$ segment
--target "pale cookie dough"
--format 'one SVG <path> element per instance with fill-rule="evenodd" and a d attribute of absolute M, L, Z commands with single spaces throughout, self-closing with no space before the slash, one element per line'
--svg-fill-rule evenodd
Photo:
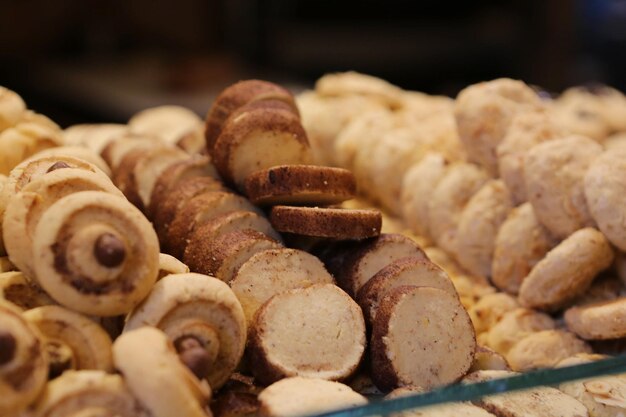
<path fill-rule="evenodd" d="M 566 311 L 564 317 L 568 329 L 584 339 L 593 340 L 616 339 L 626 337 L 626 298 L 619 298 L 614 300 L 601 302 L 582 306 L 574 306 Z"/>
<path fill-rule="evenodd" d="M 553 319 L 547 315 L 536 311 L 523 308 L 519 308 L 509 312 L 502 317 L 501 320 L 486 333 L 486 345 L 502 355 L 506 355 L 514 345 L 528 335 L 544 330 L 554 329 L 556 325 Z"/>
<path fill-rule="evenodd" d="M 286 377 L 298 376 L 336 380 L 348 379 L 357 369 L 365 350 L 366 339 L 364 318 L 360 308 L 347 294 L 333 284 L 317 284 L 304 288 L 290 290 L 274 296 L 259 309 L 250 332 L 248 346 L 253 375 L 262 383 L 271 383 Z"/>
<path fill-rule="evenodd" d="M 283 379 L 269 386 L 260 393 L 258 399 L 260 403 L 259 415 L 263 417 L 297 417 L 305 415 L 316 414 L 343 408 L 367 404 L 366 398 L 354 391 L 349 387 L 341 383 L 319 379 L 298 377 L 292 377 Z"/>
<path fill-rule="evenodd" d="M 438 183 L 429 199 L 428 214 L 428 221 L 431 234 L 438 246 L 450 253 L 454 253 L 459 221 L 463 210 L 471 198 L 488 180 L 487 173 L 472 164 L 466 163 L 457 163 L 449 167 L 444 176 Z"/>
<path fill-rule="evenodd" d="M 561 360 L 579 353 L 591 353 L 592 351 L 589 345 L 570 332 L 562 330 L 544 330 L 527 336 L 516 343 L 509 351 L 506 355 L 507 360 L 513 370 L 523 372 L 538 368 L 548 368 L 553 367 Z"/>
<path fill-rule="evenodd" d="M 477 333 L 482 333 L 489 330 L 500 321 L 505 314 L 518 308 L 519 304 L 515 298 L 505 293 L 494 293 L 486 295 L 479 299 L 477 303 L 467 310 Z"/>
<path fill-rule="evenodd" d="M 563 239 L 577 230 L 587 226 L 592 226 L 594 222 L 589 213 L 584 193 L 584 175 L 591 164 L 602 152 L 602 147 L 590 139 L 577 136 L 570 136 L 565 138 L 554 140 L 537 145 L 528 152 L 524 160 L 525 169 L 524 174 L 528 197 L 538 219 L 555 237 Z"/>
<path fill-rule="evenodd" d="M 604 235 L 595 229 L 591 228 L 586 228 L 577 231 L 570 236 L 549 252 L 544 259 L 537 263 L 530 273 L 524 280 L 520 288 L 519 297 L 520 303 L 525 306 L 550 311 L 554 311 L 566 305 L 587 290 L 598 273 L 610 266 L 614 257 L 613 250 Z"/>
<path fill-rule="evenodd" d="M 557 242 L 537 219 L 530 203 L 525 203 L 511 211 L 500 227 L 495 240 L 491 279 L 494 285 L 503 291 L 513 294 L 517 294 L 523 281 L 535 265 L 555 246 Z"/>
<path fill-rule="evenodd" d="M 460 216 L 455 247 L 456 260 L 471 274 L 486 277 L 492 276 L 492 262 L 496 237 L 500 227 L 513 207 L 510 194 L 503 181 L 499 180 L 491 180 L 485 184 L 469 201 Z"/>
<path fill-rule="evenodd" d="M 626 148 L 615 150 L 607 150 L 592 162 L 584 178 L 584 191 L 589 211 L 600 229 L 610 242 L 621 250 L 626 252 L 626 222 L 624 222 L 626 202 Z"/>
<path fill-rule="evenodd" d="M 410 229 L 419 235 L 433 239 L 433 237 L 430 232 L 429 221 L 429 201 L 437 185 L 446 173 L 448 164 L 445 158 L 440 153 L 429 153 L 418 163 L 414 165 L 404 174 L 400 201 L 403 218 Z"/>
<path fill-rule="evenodd" d="M 457 97 L 455 105 L 455 115 L 461 141 L 464 143 L 470 161 L 478 163 L 482 166 L 492 175 L 497 174 L 496 148 L 505 136 L 513 118 L 520 113 L 542 109 L 543 105 L 539 97 L 532 88 L 520 81 L 502 78 L 491 81 L 474 84 L 461 91 Z"/>
<path fill-rule="evenodd" d="M 561 137 L 563 133 L 555 124 L 549 115 L 544 112 L 521 113 L 514 117 L 504 138 L 497 148 L 498 168 L 500 176 L 510 191 L 514 204 L 521 204 L 528 200 L 524 178 L 524 158 L 528 151 L 535 145 Z"/>
<path fill-rule="evenodd" d="M 469 317 L 456 296 L 440 289 L 428 287 L 402 286 L 388 293 L 380 305 L 373 326 L 371 341 L 371 365 L 373 382 L 382 390 L 388 390 L 406 385 L 414 385 L 429 389 L 454 382 L 462 378 L 472 365 L 476 348 L 475 334 Z"/>

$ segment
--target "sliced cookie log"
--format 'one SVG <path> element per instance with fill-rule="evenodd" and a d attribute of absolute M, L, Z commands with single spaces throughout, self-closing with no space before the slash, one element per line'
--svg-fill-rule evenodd
<path fill-rule="evenodd" d="M 247 177 L 245 181 L 245 194 L 253 203 L 261 205 L 305 205 L 312 206 L 337 204 L 354 197 L 356 190 L 356 180 L 350 171 L 338 168 L 309 165 L 284 165 L 269 168 L 265 170 L 255 172 Z"/>
<path fill-rule="evenodd" d="M 147 207 L 146 214 L 150 219 L 154 219 L 155 215 L 159 209 L 161 204 L 166 200 L 168 195 L 176 190 L 180 184 L 189 179 L 197 177 L 211 177 L 217 179 L 218 175 L 216 170 L 208 157 L 200 155 L 193 155 L 184 160 L 176 162 L 168 166 L 157 178 L 152 191 L 149 204 Z"/>
<path fill-rule="evenodd" d="M 225 282 L 229 283 L 233 278 L 240 267 L 245 262 L 258 252 L 268 249 L 277 249 L 283 247 L 279 242 L 260 232 L 250 229 L 238 230 L 223 234 L 214 239 L 208 240 L 197 239 L 190 243 L 193 247 L 193 252 L 205 254 L 202 256 L 188 256 L 187 260 L 192 262 L 189 266 L 193 271 L 213 276 Z"/>
<path fill-rule="evenodd" d="M 206 382 L 198 380 L 181 362 L 172 344 L 164 333 L 157 329 L 147 326 L 123 334 L 116 340 L 113 346 L 113 355 L 115 367 L 123 376 L 129 390 L 149 412 L 149 416 L 158 417 L 184 416 L 193 417 L 207 417 L 207 403 L 211 397 L 211 389 Z"/>
<path fill-rule="evenodd" d="M 360 288 L 357 294 L 356 300 L 363 310 L 366 321 L 370 324 L 374 322 L 379 305 L 383 298 L 391 291 L 401 286 L 411 286 L 439 288 L 453 295 L 457 296 L 455 288 L 448 275 L 440 268 L 432 262 L 422 257 L 413 257 L 404 258 L 398 259 L 386 266 L 378 272 Z"/>
<path fill-rule="evenodd" d="M 403 178 L 401 197 L 400 199 L 402 208 L 403 217 L 409 227 L 417 234 L 424 237 L 433 238 L 431 234 L 428 219 L 429 200 L 439 182 L 444 176 L 447 170 L 448 164 L 444 156 L 438 153 L 429 153 L 423 157 L 421 161 L 410 168 L 405 174 Z"/>
<path fill-rule="evenodd" d="M 523 281 L 537 263 L 542 260 L 545 256 L 558 242 L 551 236 L 548 231 L 537 219 L 530 203 L 525 203 L 511 211 L 500 227 L 495 240 L 492 267 L 492 283 L 501 290 L 513 294 L 517 294 Z"/>
<path fill-rule="evenodd" d="M 163 195 L 163 199 L 159 199 L 155 205 L 156 209 L 153 213 L 153 223 L 161 244 L 162 249 L 167 251 L 167 244 L 170 226 L 178 211 L 193 198 L 202 194 L 215 191 L 226 191 L 222 183 L 218 180 L 212 177 L 192 177 L 181 181 L 173 188 Z"/>
<path fill-rule="evenodd" d="M 34 234 L 33 243 L 35 274 L 38 282 L 56 301 L 79 312 L 101 316 L 113 316 L 127 313 L 146 296 L 157 279 L 159 247 L 157 237 L 149 222 L 138 210 L 122 197 L 98 191 L 82 191 L 62 198 L 55 203 L 43 214 Z"/>
<path fill-rule="evenodd" d="M 386 266 L 399 259 L 409 257 L 415 257 L 419 259 L 429 260 L 421 249 L 412 239 L 400 234 L 383 234 L 378 237 L 358 244 L 350 245 L 341 250 L 335 252 L 336 257 L 327 260 L 327 267 L 337 280 L 339 286 L 352 296 L 356 296 L 358 292 L 372 277 Z"/>
<path fill-rule="evenodd" d="M 500 227 L 513 207 L 510 194 L 502 180 L 491 180 L 484 185 L 469 201 L 459 217 L 458 230 L 455 246 L 455 256 L 462 267 L 472 274 L 489 278 L 492 274 L 492 263 L 496 236 Z"/>
<path fill-rule="evenodd" d="M 105 416 L 128 417 L 147 417 L 152 415 L 145 410 L 140 402 L 131 392 L 121 375 L 113 374 L 98 370 L 83 370 L 79 371 L 68 371 L 59 377 L 49 382 L 42 394 L 32 406 L 32 415 L 41 416 Z"/>
<path fill-rule="evenodd" d="M 529 201 L 532 205 L 538 220 L 557 238 L 564 239 L 575 231 L 584 227 L 593 226 L 594 222 L 589 212 L 584 192 L 584 176 L 593 160 L 602 153 L 602 146 L 588 138 L 575 136 L 571 136 L 563 139 L 557 139 L 537 145 L 530 150 L 524 160 L 525 169 L 524 176 Z"/>
<path fill-rule="evenodd" d="M 373 326 L 371 342 L 371 356 L 372 376 L 375 383 L 381 390 L 386 391 L 405 385 L 414 385 L 429 389 L 454 382 L 463 377 L 472 365 L 476 348 L 475 333 L 468 315 L 456 296 L 438 288 L 403 286 L 391 291 L 381 302 Z M 426 352 L 417 359 L 416 352 Z"/>
<path fill-rule="evenodd" d="M 392 414 L 393 416 L 412 417 L 494 417 L 494 415 L 468 402 L 450 403 L 439 405 L 422 407 L 404 412 L 400 414 Z M 423 389 L 416 387 L 407 386 L 407 387 L 396 388 L 385 397 L 387 399 L 393 399 L 413 395 L 420 393 L 424 393 Z"/>
<path fill-rule="evenodd" d="M 294 417 L 315 414 L 355 406 L 367 404 L 367 399 L 344 384 L 337 382 L 314 378 L 290 377 L 281 380 L 270 385 L 260 393 L 258 399 L 260 403 L 259 415 L 263 417 Z"/>
<path fill-rule="evenodd" d="M 161 253 L 159 255 L 159 269 L 158 280 L 168 275 L 175 274 L 190 273 L 190 268 L 182 262 L 170 255 Z"/>
<path fill-rule="evenodd" d="M 190 158 L 187 153 L 175 147 L 160 147 L 151 151 L 138 160 L 133 169 L 133 175 L 132 177 L 137 194 L 141 201 L 142 210 L 145 212 L 151 201 L 152 193 L 158 179 L 162 173 L 166 171 L 168 167 L 179 162 L 186 161 Z"/>
<path fill-rule="evenodd" d="M 207 151 L 211 154 L 216 141 L 220 135 L 224 123 L 231 115 L 237 109 L 249 103 L 270 100 L 283 102 L 288 105 L 291 110 L 296 116 L 299 112 L 293 96 L 289 91 L 275 84 L 266 81 L 258 80 L 244 80 L 230 86 L 221 92 L 210 108 L 207 115 L 206 120 L 205 138 Z"/>
<path fill-rule="evenodd" d="M 550 316 L 533 310 L 522 308 L 518 308 L 503 315 L 501 319 L 488 332 L 486 338 L 486 344 L 497 352 L 502 355 L 506 355 L 515 344 L 530 334 L 545 330 L 551 330 L 556 327 L 556 323 Z"/>
<path fill-rule="evenodd" d="M 508 362 L 514 371 L 524 372 L 539 368 L 551 368 L 557 365 L 561 360 L 580 353 L 591 353 L 592 351 L 589 345 L 577 337 L 573 333 L 563 330 L 544 330 L 527 336 L 514 345 L 509 351 L 506 356 Z"/>
<path fill-rule="evenodd" d="M 50 379 L 57 377 L 67 370 L 97 369 L 109 372 L 113 371 L 112 354 L 112 340 L 103 328 L 95 322 L 80 314 L 60 306 L 51 305 L 34 308 L 24 313 L 24 318 L 37 327 L 42 335 L 42 341 L 48 357 Z"/>
<path fill-rule="evenodd" d="M 575 333 L 580 337 L 587 340 L 597 340 L 620 339 L 626 337 L 626 298 L 619 298 L 619 299 L 582 306 L 575 306 L 567 310 L 564 316 L 566 325 L 569 330 Z"/>
<path fill-rule="evenodd" d="M 286 248 L 264 250 L 255 254 L 240 267 L 229 284 L 241 303 L 248 323 L 252 323 L 256 311 L 268 300 L 275 295 L 291 289 L 305 288 L 314 284 L 333 284 L 334 280 L 324 267 L 321 261 L 314 256 L 303 251 Z"/>
<path fill-rule="evenodd" d="M 206 262 L 206 258 L 211 255 L 206 252 L 207 244 L 217 239 L 221 236 L 234 231 L 253 230 L 262 233 L 277 242 L 281 241 L 279 234 L 274 230 L 266 219 L 257 213 L 249 211 L 239 210 L 226 213 L 197 226 L 193 232 L 186 239 L 183 259 L 186 264 L 190 264 L 197 265 L 201 263 Z"/>
<path fill-rule="evenodd" d="M 182 259 L 188 240 L 197 226 L 228 212 L 243 210 L 260 213 L 260 210 L 243 197 L 227 191 L 210 191 L 197 195 L 189 200 L 181 207 L 177 211 L 168 229 L 167 243 L 167 247 L 170 253 L 176 257 Z"/>
<path fill-rule="evenodd" d="M 51 299 L 39 285 L 27 279 L 22 272 L 16 271 L 0 273 L 0 298 L 10 302 L 24 310 L 27 310 L 41 306 L 55 304 L 55 301 Z"/>
<path fill-rule="evenodd" d="M 489 347 L 478 345 L 476 351 L 474 361 L 469 371 L 469 372 L 473 372 L 481 370 L 510 370 L 510 367 L 505 357 Z"/>
<path fill-rule="evenodd" d="M 577 400 L 552 387 L 535 387 L 527 390 L 503 393 L 496 395 L 483 397 L 473 402 L 498 417 L 589 417 L 589 413 L 583 404 Z M 506 378 L 520 374 L 509 371 L 490 371 L 477 371 L 467 376 L 463 382 L 481 382 L 489 380 Z"/>
<path fill-rule="evenodd" d="M 5 416 L 17 415 L 36 398 L 43 388 L 47 380 L 48 370 L 48 363 L 39 331 L 23 317 L 19 308 L 5 300 L 0 299 L 0 415 Z"/>
<path fill-rule="evenodd" d="M 143 136 L 123 135 L 108 143 L 106 147 L 101 151 L 101 156 L 109 166 L 114 173 L 126 155 L 130 152 L 142 149 L 146 152 L 163 143 L 158 138 Z"/>
<path fill-rule="evenodd" d="M 246 341 L 246 323 L 240 303 L 227 284 L 212 277 L 194 273 L 169 275 L 157 282 L 148 297 L 129 316 L 126 322 L 125 332 L 145 326 L 153 326 L 162 330 L 174 344 L 181 359 L 199 379 L 205 378 L 212 388 L 217 390 L 226 382 L 237 366 L 242 358 Z M 187 352 L 188 348 L 194 351 Z"/>
<path fill-rule="evenodd" d="M 121 193 L 106 176 L 86 170 L 73 168 L 65 168 L 52 171 L 41 177 L 30 182 L 17 194 L 11 198 L 4 214 L 2 230 L 7 251 L 12 262 L 30 279 L 36 279 L 34 271 L 33 240 L 36 228 L 44 212 L 56 202 L 67 195 L 83 191 L 102 191 L 124 198 Z"/>
<path fill-rule="evenodd" d="M 519 298 L 521 304 L 528 307 L 551 311 L 556 310 L 566 305 L 587 290 L 598 273 L 610 266 L 614 258 L 614 252 L 607 239 L 598 230 L 591 228 L 585 228 L 575 232 L 548 253 L 545 258 L 535 265 L 520 287 Z"/>
<path fill-rule="evenodd" d="M 270 213 L 270 221 L 277 231 L 300 235 L 343 240 L 360 240 L 380 235 L 382 224 L 382 214 L 376 210 L 352 210 L 344 209 L 282 206 L 274 206 Z"/>
<path fill-rule="evenodd" d="M 252 370 L 255 377 L 262 383 L 268 384 L 289 376 L 299 376 L 332 380 L 345 380 L 356 370 L 364 353 L 366 340 L 364 319 L 360 308 L 349 296 L 333 284 L 316 284 L 303 289 L 293 289 L 274 296 L 258 310 L 249 337 L 249 351 L 251 363 L 255 364 Z"/>
<path fill-rule="evenodd" d="M 470 199 L 483 185 L 488 179 L 487 174 L 476 166 L 468 163 L 458 163 L 450 166 L 433 191 L 428 203 L 428 219 L 429 229 L 438 246 L 450 253 L 455 253 L 455 243 L 460 215 Z"/>
<path fill-rule="evenodd" d="M 312 162 L 312 157 L 307 137 L 298 117 L 291 112 L 285 110 L 269 107 L 261 107 L 251 108 L 243 107 L 240 114 L 234 115 L 226 121 L 213 149 L 212 157 L 218 171 L 224 180 L 243 189 L 245 179 L 253 172 L 279 165 L 308 164 Z"/>
<path fill-rule="evenodd" d="M 611 243 L 621 250 L 626 252 L 626 226 L 622 221 L 625 215 L 624 210 L 626 206 L 626 184 L 624 180 L 626 173 L 626 149 L 612 150 L 605 152 L 592 163 L 584 178 L 584 190 L 587 204 L 592 217 L 597 223 L 599 228 Z"/>

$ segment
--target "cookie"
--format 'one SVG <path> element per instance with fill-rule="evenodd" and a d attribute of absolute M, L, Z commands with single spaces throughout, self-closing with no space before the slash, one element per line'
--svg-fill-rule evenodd
<path fill-rule="evenodd" d="M 538 95 L 528 86 L 520 81 L 502 78 L 486 82 L 471 85 L 460 92 L 456 99 L 454 111 L 460 138 L 464 145 L 470 161 L 480 164 L 492 177 L 497 174 L 497 166 L 496 149 L 505 136 L 515 116 L 524 112 L 541 110 L 543 105 Z"/>
<path fill-rule="evenodd" d="M 128 129 L 126 124 L 114 124 L 80 124 L 70 126 L 63 131 L 64 144 L 71 146 L 83 146 L 100 155 L 106 146 L 111 142 L 117 138 L 128 134 Z"/>
<path fill-rule="evenodd" d="M 379 236 L 382 224 L 381 212 L 375 210 L 353 210 L 329 208 L 283 206 L 273 206 L 270 212 L 270 222 L 277 231 L 307 236 L 347 240 L 359 240 Z"/>
<path fill-rule="evenodd" d="M 205 379 L 213 389 L 219 389 L 234 371 L 242 358 L 246 340 L 246 323 L 241 305 L 227 284 L 214 278 L 199 274 L 191 273 L 169 275 L 157 282 L 148 296 L 142 303 L 127 319 L 124 331 L 134 333 L 143 326 L 152 326 L 161 329 L 177 349 L 180 358 L 199 379 Z M 186 348 L 192 348 L 196 351 L 185 354 Z"/>
<path fill-rule="evenodd" d="M 163 142 L 174 146 L 178 145 L 183 138 L 191 132 L 195 130 L 203 131 L 203 121 L 193 111 L 181 106 L 165 105 L 145 109 L 135 114 L 128 122 L 128 127 L 131 133 L 139 135 L 155 136 L 160 137 Z"/>
<path fill-rule="evenodd" d="M 450 253 L 454 253 L 459 220 L 463 210 L 471 198 L 488 180 L 488 176 L 484 171 L 472 164 L 464 163 L 458 163 L 450 166 L 443 177 L 437 184 L 428 202 L 428 220 L 430 232 L 438 246 Z"/>
<path fill-rule="evenodd" d="M 26 105 L 21 97 L 13 91 L 4 87 L 0 87 L 0 132 L 18 123 L 26 109 Z"/>
<path fill-rule="evenodd" d="M 491 280 L 496 287 L 511 294 L 517 294 L 523 281 L 537 263 L 542 260 L 545 256 L 558 242 L 551 236 L 548 231 L 537 219 L 530 203 L 526 203 L 515 208 L 509 213 L 497 232 L 494 244 L 494 251 L 491 272 L 492 270 Z"/>
<path fill-rule="evenodd" d="M 157 236 L 150 224 L 137 209 L 121 197 L 98 191 L 81 191 L 62 198 L 44 212 L 33 236 L 33 257 L 37 282 L 59 303 L 82 313 L 103 316 L 111 316 L 127 313 L 147 295 L 157 278 L 159 248 Z"/>
<path fill-rule="evenodd" d="M 600 142 L 611 132 L 611 128 L 610 124 L 605 116 L 605 107 L 599 97 L 587 89 L 577 87 L 573 87 L 563 92 L 553 103 L 550 110 L 554 116 L 555 122 L 563 129 L 569 132 L 587 137 Z"/>
<path fill-rule="evenodd" d="M 590 304 L 582 306 L 575 306 L 565 311 L 564 319 L 568 329 L 584 339 L 589 340 L 594 340 L 617 339 L 626 337 L 626 320 L 624 320 L 624 311 L 626 311 L 626 303 L 623 297 L 618 299 Z"/>
<path fill-rule="evenodd" d="M 168 275 L 175 274 L 189 273 L 190 271 L 189 267 L 174 257 L 168 254 L 160 253 L 159 256 L 159 271 L 157 281 Z"/>
<path fill-rule="evenodd" d="M 468 315 L 456 297 L 441 289 L 426 287 L 404 286 L 395 289 L 383 298 L 374 321 L 371 339 L 371 361 L 372 377 L 377 386 L 384 391 L 406 385 L 420 386 L 429 389 L 454 382 L 462 378 L 472 365 L 476 348 L 475 333 Z M 421 356 L 419 361 L 415 361 L 415 352 L 427 351 L 430 354 Z"/>
<path fill-rule="evenodd" d="M 518 308 L 503 315 L 499 322 L 492 327 L 487 334 L 486 340 L 486 344 L 500 354 L 505 356 L 515 344 L 527 336 L 536 332 L 553 329 L 557 326 L 554 321 L 550 316 L 536 311 L 523 308 Z"/>
<path fill-rule="evenodd" d="M 517 300 L 513 297 L 504 293 L 492 293 L 484 296 L 474 305 L 468 311 L 470 317 L 477 333 L 482 333 L 488 331 L 500 321 L 505 314 L 519 307 Z"/>
<path fill-rule="evenodd" d="M 256 379 L 262 383 L 272 383 L 286 377 L 296 376 L 334 380 L 344 380 L 351 376 L 359 364 L 364 353 L 366 340 L 364 319 L 359 306 L 345 293 L 333 284 L 316 284 L 304 288 L 294 289 L 275 295 L 258 310 L 251 328 L 248 345 L 250 360 L 254 365 L 252 371 Z M 309 342 L 315 340 L 314 344 Z"/>
<path fill-rule="evenodd" d="M 460 416 L 469 417 L 494 417 L 494 415 L 470 403 L 462 402 L 464 403 L 449 403 L 440 405 L 421 407 L 393 415 L 397 417 L 456 417 Z M 425 392 L 424 390 L 416 387 L 407 386 L 407 387 L 396 388 L 387 395 L 386 398 L 393 399 Z"/>
<path fill-rule="evenodd" d="M 537 145 L 528 152 L 524 160 L 525 168 L 525 182 L 529 200 L 539 221 L 557 238 L 563 239 L 577 230 L 594 224 L 593 220 L 590 215 L 584 193 L 584 176 L 592 162 L 602 153 L 602 146 L 587 138 L 575 136 L 570 137 L 554 140 Z"/>
<path fill-rule="evenodd" d="M 351 172 L 343 169 L 309 165 L 282 165 L 255 172 L 247 177 L 244 186 L 246 196 L 255 204 L 262 205 L 307 205 L 312 206 L 337 204 L 354 197 L 356 190 L 356 181 Z"/>
<path fill-rule="evenodd" d="M 151 136 L 143 136 L 129 134 L 117 136 L 104 147 L 100 154 L 112 170 L 114 173 L 124 158 L 129 152 L 142 150 L 146 152 L 150 150 L 155 146 L 163 145 L 159 138 Z"/>
<path fill-rule="evenodd" d="M 509 370 L 511 369 L 505 357 L 489 347 L 478 345 L 476 351 L 474 361 L 469 371 L 470 372 L 474 372 L 482 370 Z"/>
<path fill-rule="evenodd" d="M 55 304 L 54 300 L 51 299 L 40 286 L 26 278 L 22 272 L 16 271 L 0 273 L 0 298 L 10 302 L 23 310 L 27 310 L 41 306 Z"/>
<path fill-rule="evenodd" d="M 519 293 L 520 302 L 523 306 L 549 311 L 554 311 L 566 305 L 587 290 L 598 273 L 610 266 L 614 257 L 613 250 L 605 236 L 594 228 L 586 228 L 577 231 L 563 241 L 548 253 L 543 260 L 537 263 L 522 283 Z"/>
<path fill-rule="evenodd" d="M 108 176 L 111 177 L 112 173 L 110 168 L 104 160 L 99 155 L 99 154 L 87 148 L 80 146 L 59 146 L 38 152 L 36 156 L 39 158 L 43 157 L 68 156 L 89 162 L 97 167 Z"/>
<path fill-rule="evenodd" d="M 260 251 L 252 256 L 234 273 L 229 285 L 241 303 L 248 324 L 251 325 L 255 314 L 263 304 L 275 295 L 291 289 L 304 288 L 316 284 L 334 284 L 334 279 L 326 270 L 322 262 L 314 256 L 303 251 L 286 248 L 277 248 Z"/>
<path fill-rule="evenodd" d="M 365 96 L 380 101 L 390 108 L 399 108 L 402 104 L 402 95 L 403 91 L 399 88 L 379 78 L 352 71 L 347 72 L 327 74 L 317 80 L 315 87 L 315 91 L 322 96 L 337 96 L 350 95 Z"/>
<path fill-rule="evenodd" d="M 497 147 L 496 151 L 499 175 L 510 192 L 515 205 L 522 204 L 528 200 L 524 178 L 524 157 L 533 146 L 564 136 L 564 132 L 558 128 L 549 115 L 544 112 L 528 112 L 516 115 L 512 120 L 510 126 L 501 142 Z"/>
<path fill-rule="evenodd" d="M 505 220 L 513 207 L 511 196 L 503 181 L 499 180 L 491 180 L 483 185 L 469 201 L 460 215 L 455 244 L 455 256 L 462 267 L 472 274 L 487 277 L 492 276 L 492 263 L 496 238 L 501 225 Z"/>

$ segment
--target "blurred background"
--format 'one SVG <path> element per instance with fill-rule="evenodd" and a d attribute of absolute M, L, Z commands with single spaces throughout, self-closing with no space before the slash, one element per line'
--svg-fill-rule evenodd
<path fill-rule="evenodd" d="M 316 78 L 330 71 L 355 70 L 376 75 L 408 89 L 455 96 L 461 88 L 471 83 L 503 76 L 519 78 L 555 93 L 570 85 L 600 82 L 626 89 L 626 0 L 431 1 L 317 0 L 62 0 L 0 0 L 0 84 L 15 90 L 23 96 L 31 108 L 46 114 L 63 126 L 84 122 L 124 122 L 139 109 L 160 104 L 183 104 L 204 116 L 216 94 L 228 84 L 243 78 L 263 78 L 283 84 L 296 91 L 312 87 Z"/>

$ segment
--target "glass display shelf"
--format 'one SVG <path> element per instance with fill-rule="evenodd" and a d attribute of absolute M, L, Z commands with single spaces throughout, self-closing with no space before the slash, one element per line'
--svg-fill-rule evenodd
<path fill-rule="evenodd" d="M 429 406 L 475 400 L 485 396 L 543 386 L 550 386 L 572 381 L 617 374 L 626 373 L 626 354 L 593 362 L 566 367 L 528 372 L 504 378 L 474 383 L 460 383 L 447 386 L 427 392 L 405 396 L 399 398 L 374 400 L 366 405 L 309 415 L 304 417 L 355 417 L 384 416 Z"/>

